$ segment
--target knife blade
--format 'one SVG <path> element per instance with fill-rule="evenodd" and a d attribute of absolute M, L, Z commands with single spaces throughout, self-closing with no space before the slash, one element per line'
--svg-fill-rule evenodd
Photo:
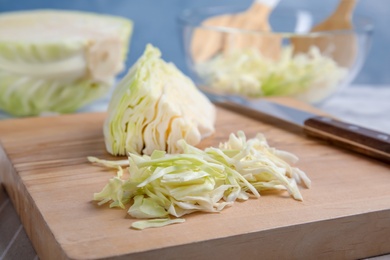
<path fill-rule="evenodd" d="M 246 114 L 260 119 L 270 117 L 277 120 L 300 127 L 307 135 L 321 139 L 338 146 L 385 162 L 390 164 L 390 134 L 384 133 L 346 122 L 326 116 L 321 116 L 305 111 L 286 106 L 270 101 L 262 99 L 256 100 L 250 100 L 238 99 L 234 100 L 218 99 L 212 101 L 217 105 L 237 112 Z"/>

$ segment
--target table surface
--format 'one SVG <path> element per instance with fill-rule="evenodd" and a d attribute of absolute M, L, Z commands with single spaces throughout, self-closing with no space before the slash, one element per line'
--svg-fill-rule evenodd
<path fill-rule="evenodd" d="M 347 121 L 384 132 L 390 133 L 390 86 L 379 86 L 375 87 L 363 86 L 350 86 L 339 93 L 324 104 L 317 106 L 322 110 L 332 115 Z M 38 259 L 38 258 L 22 226 L 14 208 L 8 196 L 1 185 L 1 179 L 0 182 L 0 259 Z M 107 97 L 77 112 L 103 111 L 106 110 L 109 97 Z M 389 259 L 390 255 L 387 256 L 375 257 L 375 259 Z M 9 116 L 0 113 L 0 119 L 5 119 Z"/>
<path fill-rule="evenodd" d="M 318 108 L 324 111 L 335 116 L 343 119 L 352 123 L 359 124 L 366 127 L 372 128 L 381 132 L 390 133 L 390 86 L 385 85 L 383 86 L 377 86 L 373 87 L 367 86 L 353 86 L 346 88 Z"/>

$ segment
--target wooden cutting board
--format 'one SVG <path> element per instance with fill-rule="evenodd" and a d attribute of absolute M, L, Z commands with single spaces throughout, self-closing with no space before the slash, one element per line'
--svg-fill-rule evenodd
<path fill-rule="evenodd" d="M 117 259 L 198 259 L 301 259 L 313 257 L 322 259 L 349 258 L 359 258 L 390 253 L 390 166 L 380 162 L 330 146 L 325 143 L 307 138 L 298 131 L 269 125 L 219 108 L 215 135 L 203 141 L 201 147 L 216 145 L 227 138 L 230 133 L 244 130 L 249 138 L 262 131 L 272 146 L 295 153 L 300 159 L 297 166 L 306 172 L 312 181 L 312 189 L 301 189 L 304 202 L 293 201 L 286 193 L 268 193 L 260 198 L 238 203 L 218 214 L 193 214 L 185 217 L 186 223 L 139 231 L 128 228 L 134 220 L 127 216 L 125 211 L 96 205 L 92 200 L 92 194 L 101 190 L 114 173 L 105 169 L 88 163 L 86 157 L 113 158 L 105 151 L 102 129 L 105 113 L 90 113 L 50 117 L 7 120 L 0 122 L 0 178 L 12 201 L 37 252 L 41 259 L 89 259 L 118 257 Z"/>

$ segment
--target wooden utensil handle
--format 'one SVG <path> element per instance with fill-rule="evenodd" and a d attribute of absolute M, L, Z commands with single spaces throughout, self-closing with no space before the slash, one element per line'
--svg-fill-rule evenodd
<path fill-rule="evenodd" d="M 357 1 L 355 0 L 341 0 L 334 13 L 333 14 L 333 20 L 336 16 L 338 19 L 343 18 L 350 19 L 352 15 L 354 9 L 357 3 Z"/>
<path fill-rule="evenodd" d="M 323 139 L 332 143 L 350 150 L 370 156 L 385 162 L 390 163 L 390 135 L 376 131 L 340 121 L 327 117 L 318 116 L 306 120 L 304 124 L 304 129 L 307 134 L 313 136 Z"/>

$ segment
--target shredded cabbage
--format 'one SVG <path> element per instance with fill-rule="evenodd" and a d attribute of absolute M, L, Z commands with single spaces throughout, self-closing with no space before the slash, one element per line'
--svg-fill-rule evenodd
<path fill-rule="evenodd" d="M 177 141 L 183 139 L 190 144 L 195 145 L 214 132 L 214 126 L 216 111 L 213 105 L 197 88 L 191 79 L 187 77 L 171 63 L 167 63 L 161 59 L 161 51 L 148 43 L 143 54 L 116 87 L 112 95 L 108 109 L 108 115 L 104 125 L 104 134 L 107 151 L 114 155 L 124 155 L 128 152 L 150 154 L 155 150 L 165 150 L 172 154 L 181 151 L 177 145 Z"/>
<path fill-rule="evenodd" d="M 133 223 L 131 227 L 135 229 L 139 229 L 140 230 L 148 228 L 158 227 L 162 227 L 168 225 L 177 223 L 181 223 L 185 222 L 185 220 L 180 218 L 172 219 L 166 218 L 168 219 L 153 219 L 137 221 Z"/>
<path fill-rule="evenodd" d="M 241 130 L 237 135 L 231 134 L 228 141 L 220 144 L 219 148 L 211 147 L 201 150 L 181 140 L 177 143 L 184 150 L 183 154 L 167 154 L 163 151 L 154 151 L 151 156 L 129 153 L 128 160 L 128 177 L 123 178 L 120 169 L 118 175 L 112 178 L 102 191 L 94 194 L 94 200 L 99 201 L 99 205 L 110 202 L 110 207 L 119 207 L 124 209 L 126 204 L 133 200 L 133 202 L 127 213 L 135 218 L 150 219 L 166 219 L 171 216 L 178 218 L 193 212 L 220 212 L 226 207 L 231 206 L 237 200 L 246 200 L 253 196 L 259 198 L 261 193 L 268 190 L 286 190 L 295 200 L 304 200 L 296 184 L 302 184 L 309 188 L 312 183 L 304 172 L 290 165 L 296 163 L 298 158 L 293 154 L 270 147 L 263 135 L 259 134 L 254 138 L 247 140 L 245 135 Z M 92 157 L 88 157 L 89 161 L 102 164 L 109 167 L 124 166 L 124 161 L 109 162 Z M 139 229 L 158 225 L 153 222 L 136 222 L 133 227 Z M 168 224 L 172 221 L 155 220 L 159 223 Z"/>
<path fill-rule="evenodd" d="M 37 115 L 48 112 L 61 113 L 67 113 L 72 112 L 108 93 L 114 81 L 116 75 L 123 69 L 128 49 L 132 28 L 132 21 L 123 18 L 83 12 L 50 10 L 35 10 L 4 13 L 0 14 L 0 108 L 10 114 L 17 116 L 24 116 Z"/>
<path fill-rule="evenodd" d="M 291 46 L 287 46 L 282 48 L 279 60 L 274 60 L 263 56 L 258 49 L 250 49 L 238 50 L 218 55 L 210 60 L 196 64 L 195 69 L 208 87 L 224 94 L 234 94 L 253 98 L 267 96 L 291 96 L 310 103 L 316 103 L 331 95 L 345 77 L 348 70 L 340 66 L 330 58 L 321 54 L 320 50 L 316 47 L 312 46 L 308 53 L 301 53 L 293 56 L 293 50 Z"/>

